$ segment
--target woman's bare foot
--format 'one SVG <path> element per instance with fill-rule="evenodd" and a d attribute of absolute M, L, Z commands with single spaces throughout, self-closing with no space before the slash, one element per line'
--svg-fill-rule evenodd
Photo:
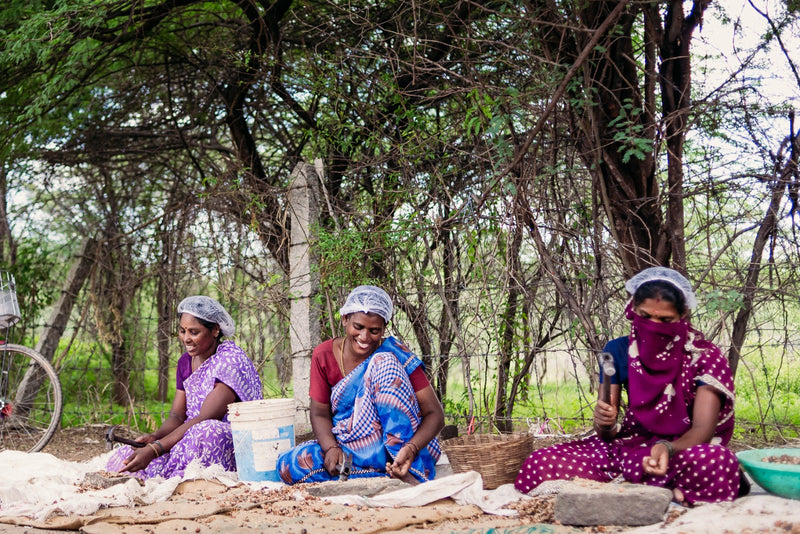
<path fill-rule="evenodd" d="M 691 505 L 686 501 L 684 496 L 682 492 L 679 488 L 673 488 L 673 498 L 676 503 L 682 506 L 687 507 L 691 507 Z"/>

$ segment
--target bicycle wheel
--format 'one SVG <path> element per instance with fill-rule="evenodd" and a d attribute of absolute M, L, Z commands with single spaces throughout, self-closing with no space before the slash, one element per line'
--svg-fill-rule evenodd
<path fill-rule="evenodd" d="M 27 452 L 35 452 L 41 450 L 53 436 L 60 422 L 62 410 L 62 393 L 58 377 L 53 367 L 42 355 L 30 348 L 14 344 L 1 344 L 0 349 L 0 426 L 0 450 L 15 450 Z"/>

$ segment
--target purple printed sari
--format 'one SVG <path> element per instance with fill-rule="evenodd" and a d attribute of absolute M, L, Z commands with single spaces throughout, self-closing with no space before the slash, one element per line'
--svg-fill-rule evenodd
<path fill-rule="evenodd" d="M 153 459 L 145 469 L 131 474 L 143 479 L 159 476 L 165 478 L 182 476 L 187 466 L 194 461 L 204 466 L 220 463 L 227 472 L 236 470 L 231 428 L 226 416 L 221 420 L 205 420 L 191 427 L 179 441 L 165 454 Z M 219 344 L 217 352 L 196 369 L 183 383 L 186 395 L 186 421 L 199 415 L 202 404 L 217 382 L 222 382 L 235 392 L 239 402 L 263 399 L 261 381 L 253 363 L 240 347 L 230 340 Z M 124 467 L 123 461 L 132 453 L 132 448 L 126 445 L 117 449 L 108 461 L 106 469 L 112 472 L 117 472 Z"/>

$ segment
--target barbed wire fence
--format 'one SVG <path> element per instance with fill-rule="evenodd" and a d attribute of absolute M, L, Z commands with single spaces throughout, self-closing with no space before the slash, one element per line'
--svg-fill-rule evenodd
<path fill-rule="evenodd" d="M 591 426 L 591 409 L 596 398 L 585 359 L 564 348 L 540 350 L 533 370 L 522 389 L 515 414 L 506 418 L 517 431 L 525 431 L 544 436 L 569 434 L 587 429 Z M 748 404 L 756 407 L 755 415 L 737 416 L 737 431 L 750 439 L 768 435 L 789 439 L 800 435 L 796 422 L 797 396 L 800 391 L 800 360 L 797 355 L 800 347 L 800 330 L 783 344 L 769 340 L 748 346 L 737 374 L 737 394 L 746 396 Z M 171 404 L 152 401 L 152 380 L 133 380 L 129 406 L 121 406 L 113 403 L 105 390 L 113 380 L 112 368 L 103 357 L 89 357 L 81 367 L 66 362 L 59 371 L 62 381 L 71 393 L 63 417 L 64 426 L 121 423 L 142 427 L 155 427 L 168 415 Z M 435 367 L 447 362 L 449 391 L 444 403 L 448 423 L 455 424 L 464 432 L 497 432 L 493 412 L 497 352 L 465 355 L 428 355 Z M 285 363 L 285 356 L 275 353 L 270 357 L 257 359 L 267 397 L 291 397 L 291 379 L 279 370 Z M 158 366 L 142 364 L 132 370 L 135 377 L 155 377 Z M 467 403 L 465 378 L 469 379 L 478 401 L 472 414 Z M 760 328 L 759 335 L 768 338 L 784 334 L 784 330 Z M 469 361 L 470 377 L 464 377 L 464 362 Z M 177 343 L 173 366 L 179 354 Z"/>

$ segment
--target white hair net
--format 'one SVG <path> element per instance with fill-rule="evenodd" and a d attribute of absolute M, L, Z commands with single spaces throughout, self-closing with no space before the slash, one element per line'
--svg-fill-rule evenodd
<path fill-rule="evenodd" d="M 382 289 L 378 287 L 369 285 L 363 285 L 355 288 L 350 292 L 344 304 L 339 310 L 342 317 L 356 312 L 369 313 L 374 313 L 382 317 L 386 323 L 389 323 L 393 313 L 393 305 L 390 296 Z"/>
<path fill-rule="evenodd" d="M 667 282 L 676 287 L 684 296 L 686 303 L 687 309 L 694 309 L 697 305 L 697 301 L 689 280 L 675 270 L 665 267 L 651 267 L 638 273 L 626 282 L 625 288 L 632 296 L 640 286 L 644 283 L 657 280 Z"/>
<path fill-rule="evenodd" d="M 236 329 L 233 319 L 221 304 L 213 298 L 206 296 L 199 295 L 187 297 L 180 302 L 177 309 L 177 314 L 187 313 L 199 319 L 219 325 L 221 333 L 225 336 L 230 336 L 234 334 Z"/>

